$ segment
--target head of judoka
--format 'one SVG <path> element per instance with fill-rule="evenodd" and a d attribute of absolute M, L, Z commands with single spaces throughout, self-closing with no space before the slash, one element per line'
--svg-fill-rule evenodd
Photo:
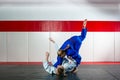
<path fill-rule="evenodd" d="M 58 65 L 56 69 L 56 74 L 62 76 L 64 76 L 64 67 L 62 65 Z"/>
<path fill-rule="evenodd" d="M 61 58 L 65 57 L 66 53 L 65 50 L 63 50 L 59 49 L 57 52 L 58 56 L 63 57 Z"/>

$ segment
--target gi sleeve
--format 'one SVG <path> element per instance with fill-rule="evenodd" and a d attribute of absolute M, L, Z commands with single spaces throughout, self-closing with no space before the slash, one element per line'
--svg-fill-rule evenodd
<path fill-rule="evenodd" d="M 58 51 L 59 50 L 59 46 L 55 43 L 55 50 Z"/>
<path fill-rule="evenodd" d="M 54 65 L 54 67 L 58 68 L 57 67 L 58 65 L 62 65 L 63 58 L 62 58 L 59 56 L 57 56 L 57 61 Z"/>
<path fill-rule="evenodd" d="M 56 74 L 56 70 L 55 72 L 56 68 L 53 66 L 52 66 L 47 62 L 43 62 L 43 66 L 46 72 L 48 72 L 50 74 L 54 73 L 55 74 Z"/>

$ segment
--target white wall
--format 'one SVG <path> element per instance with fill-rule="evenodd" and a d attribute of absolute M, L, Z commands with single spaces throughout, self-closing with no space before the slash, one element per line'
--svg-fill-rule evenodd
<path fill-rule="evenodd" d="M 115 35 L 115 44 L 114 42 L 115 48 L 115 55 L 114 58 L 115 56 L 115 61 L 120 61 L 120 32 L 116 32 Z"/>
<path fill-rule="evenodd" d="M 44 60 L 45 52 L 48 51 L 48 53 L 50 49 L 49 48 L 49 39 L 48 41 L 49 36 L 49 32 L 29 32 L 28 35 L 29 35 L 28 40 L 28 60 L 31 62 L 36 62 L 43 61 Z"/>
<path fill-rule="evenodd" d="M 7 59 L 7 44 L 6 39 L 7 41 L 6 36 L 6 32 L 0 32 L 0 61 L 4 62 L 5 61 L 6 63 Z"/>
<path fill-rule="evenodd" d="M 74 35 L 78 35 L 81 33 L 79 32 L 5 32 L 0 32 L 0 62 L 7 62 L 5 61 L 12 62 L 28 62 L 26 61 L 32 62 L 36 62 L 43 61 L 44 59 L 45 53 L 46 51 L 50 52 L 50 60 L 55 60 L 57 55 L 55 47 L 53 43 L 49 42 L 49 39 L 47 38 L 51 37 L 55 40 L 59 47 L 63 44 L 63 42 L 69 38 Z M 80 53 L 82 57 L 82 61 L 86 62 L 97 61 L 120 61 L 120 49 L 119 51 L 120 45 L 120 33 L 118 32 L 88 32 L 87 35 L 86 39 L 84 40 L 80 50 L 79 53 Z"/>
<path fill-rule="evenodd" d="M 114 45 L 114 32 L 99 32 L 101 33 L 97 32 L 95 33 L 94 34 L 94 61 L 114 61 L 114 48 L 115 50 Z"/>
<path fill-rule="evenodd" d="M 47 0 L 43 1 L 43 0 L 40 3 L 38 0 L 35 0 L 36 2 L 35 4 L 31 4 L 31 3 L 35 3 L 31 0 L 29 5 L 29 0 L 27 0 L 25 5 L 22 0 L 19 5 L 19 1 L 14 4 L 10 3 L 7 3 L 7 0 L 1 0 L 0 4 L 0 19 L 1 21 L 8 20 L 64 20 L 68 20 L 68 21 L 72 20 L 79 21 L 77 20 L 82 20 L 86 18 L 89 20 L 110 21 L 120 21 L 120 2 L 116 0 L 111 0 L 111 1 L 110 5 L 109 2 L 104 0 L 105 1 L 98 0 L 100 1 L 92 0 L 84 0 L 80 1 L 76 0 L 71 0 L 69 3 L 68 0 L 57 1 L 53 0 L 51 2 Z M 48 51 L 51 53 L 50 60 L 52 60 L 52 58 L 56 58 L 56 56 L 53 44 L 48 41 L 48 37 L 53 37 L 57 42 L 60 46 L 67 39 L 71 36 L 77 34 L 79 34 L 79 32 L 0 32 L 0 62 L 7 62 L 5 61 L 12 62 L 28 62 L 26 61 L 34 62 L 43 61 L 45 52 Z M 82 60 L 85 61 L 120 61 L 120 37 L 120 32 L 88 32 L 87 36 L 81 47 L 80 53 L 83 58 Z M 14 2 L 15 0 L 10 0 Z"/>
<path fill-rule="evenodd" d="M 11 62 L 17 61 L 15 62 L 20 61 L 28 61 L 28 57 L 27 59 L 28 53 L 28 33 L 22 32 L 23 33 L 17 32 L 8 32 L 7 35 L 7 57 L 8 55 L 7 60 Z"/>

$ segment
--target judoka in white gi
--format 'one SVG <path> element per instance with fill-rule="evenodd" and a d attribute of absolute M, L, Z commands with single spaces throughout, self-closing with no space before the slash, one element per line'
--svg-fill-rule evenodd
<path fill-rule="evenodd" d="M 52 65 L 49 64 L 49 59 L 48 61 L 49 57 L 49 53 L 47 51 L 46 54 L 45 61 L 43 62 L 43 66 L 46 72 L 48 72 L 50 74 L 63 75 L 65 75 L 66 72 L 74 72 L 76 67 L 76 61 L 74 59 L 70 58 L 64 58 L 61 66 L 60 64 L 57 68 Z"/>

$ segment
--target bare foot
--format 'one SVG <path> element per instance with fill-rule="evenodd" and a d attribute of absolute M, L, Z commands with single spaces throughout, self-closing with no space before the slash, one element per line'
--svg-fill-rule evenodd
<path fill-rule="evenodd" d="M 83 28 L 86 28 L 87 23 L 87 19 L 85 19 L 83 23 Z"/>
<path fill-rule="evenodd" d="M 77 67 L 73 72 L 73 73 L 77 73 L 78 69 Z"/>
<path fill-rule="evenodd" d="M 72 72 L 73 73 L 77 73 L 78 69 L 79 68 L 74 68 Z"/>

